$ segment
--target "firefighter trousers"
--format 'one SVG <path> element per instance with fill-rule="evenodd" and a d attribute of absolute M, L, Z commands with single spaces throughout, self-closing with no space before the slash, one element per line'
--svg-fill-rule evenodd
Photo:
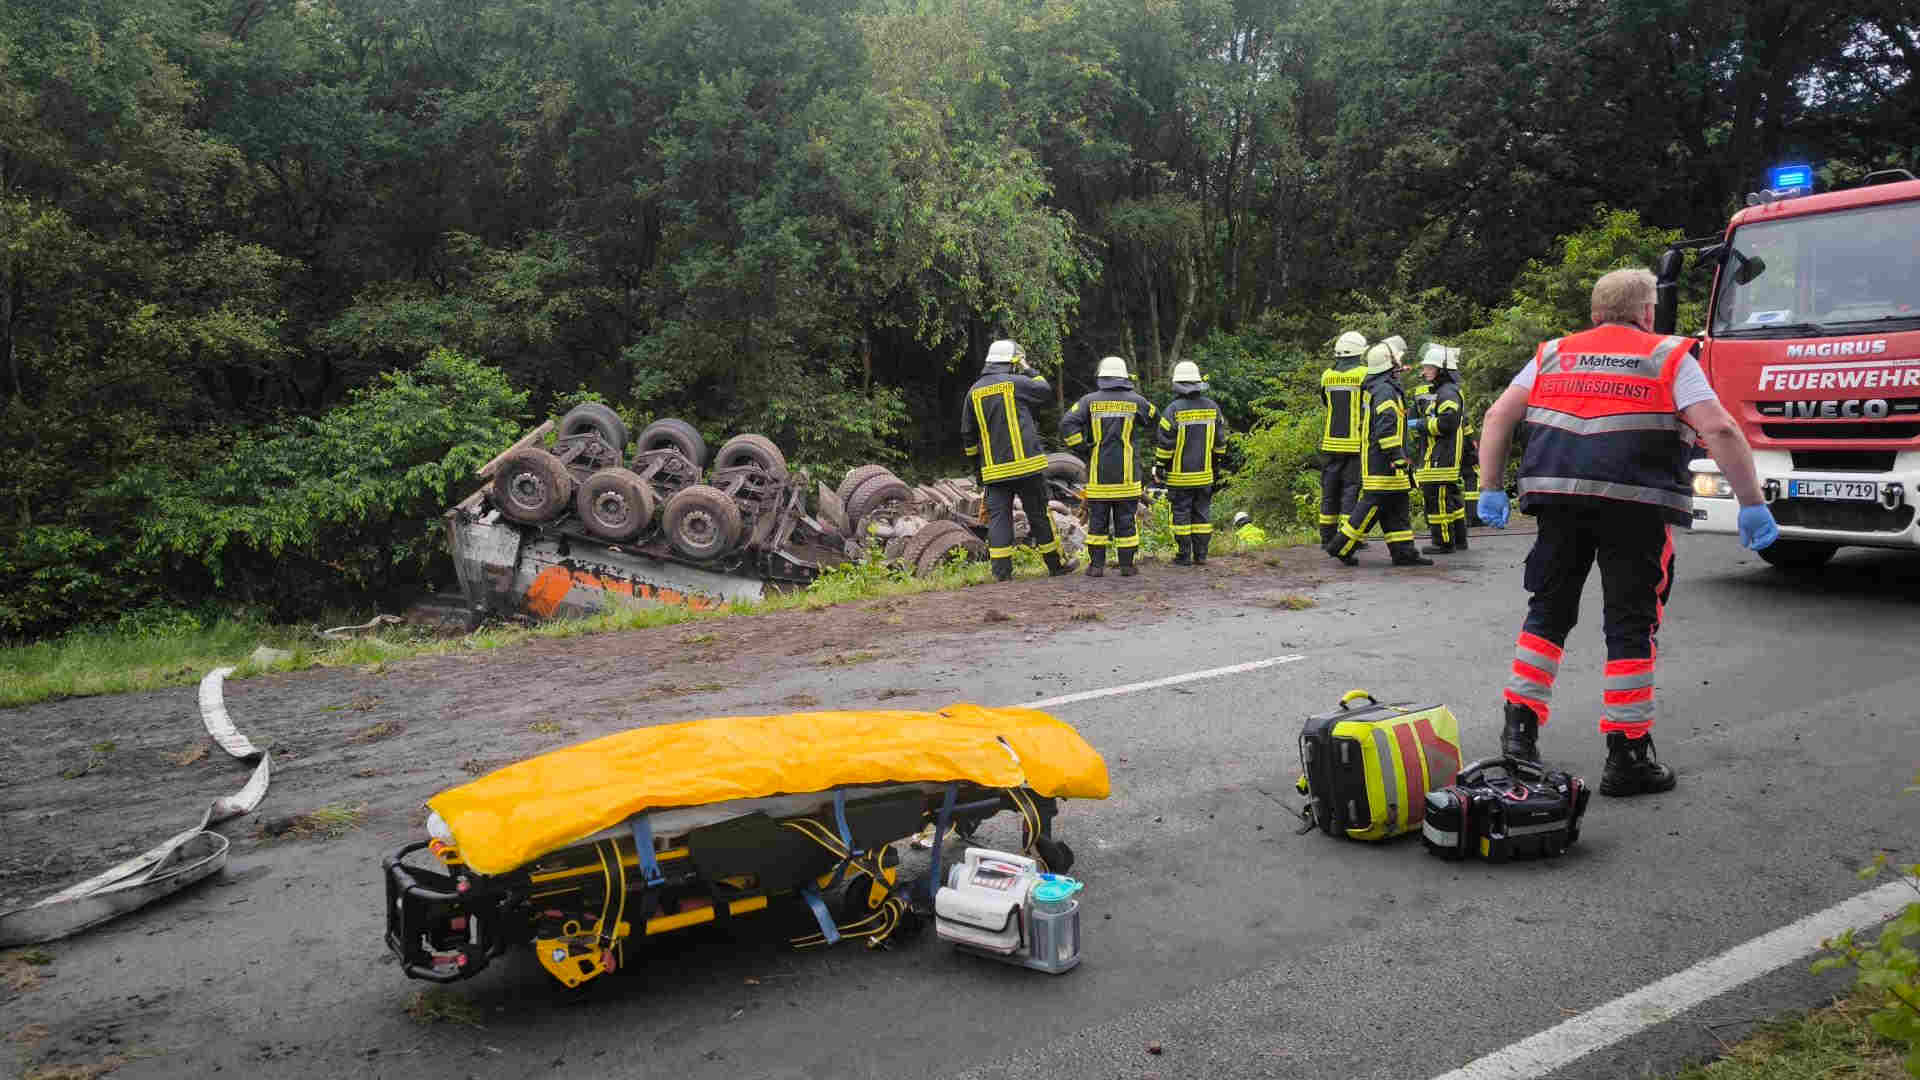
<path fill-rule="evenodd" d="M 1324 545 L 1328 553 L 1344 559 L 1354 554 L 1368 529 L 1377 524 L 1382 530 L 1390 552 L 1399 559 L 1413 554 L 1410 491 L 1363 490 L 1353 510 L 1339 525 L 1337 534 Z"/>
<path fill-rule="evenodd" d="M 1088 535 L 1086 540 L 1091 566 L 1101 566 L 1105 564 L 1108 546 L 1114 547 L 1119 565 L 1131 565 L 1140 543 L 1137 515 L 1138 498 L 1088 500 Z"/>
<path fill-rule="evenodd" d="M 1465 519 L 1465 512 L 1460 485 L 1455 482 L 1422 483 L 1421 488 L 1432 541 L 1437 546 L 1464 549 L 1468 546 Z"/>
<path fill-rule="evenodd" d="M 1673 582 L 1674 551 L 1671 525 L 1656 512 L 1634 508 L 1549 506 L 1536 511 L 1539 531 L 1525 564 L 1524 580 L 1530 599 L 1504 696 L 1507 702 L 1530 708 L 1543 725 L 1548 719 L 1566 637 L 1577 622 L 1580 598 L 1592 566 L 1599 565 L 1603 593 L 1603 628 L 1607 648 L 1600 730 L 1640 738 L 1649 733 L 1655 719 L 1654 674 L 1657 635 Z"/>
<path fill-rule="evenodd" d="M 1011 576 L 1015 545 L 1014 502 L 1017 496 L 1029 526 L 1029 543 L 1043 556 L 1051 556 L 1050 564 L 1058 560 L 1061 546 L 1055 535 L 1048 507 L 1048 494 L 1043 474 L 1036 473 L 1027 476 L 985 484 L 985 499 L 989 520 L 989 553 L 994 574 L 1003 581 Z"/>
<path fill-rule="evenodd" d="M 1183 553 L 1190 551 L 1201 558 L 1205 557 L 1213 527 L 1209 520 L 1212 491 L 1211 484 L 1187 487 L 1169 487 L 1168 495 L 1171 511 L 1172 531 L 1178 550 Z"/>
<path fill-rule="evenodd" d="M 1361 463 L 1359 454 L 1324 452 L 1320 477 L 1321 497 L 1318 521 L 1323 545 L 1332 541 L 1341 521 L 1352 513 L 1359 497 L 1361 482 Z"/>

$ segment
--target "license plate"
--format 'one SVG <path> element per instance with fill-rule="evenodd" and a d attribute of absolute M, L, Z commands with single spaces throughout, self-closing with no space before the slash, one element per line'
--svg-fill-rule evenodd
<path fill-rule="evenodd" d="M 1846 501 L 1878 501 L 1880 497 L 1879 483 L 1872 481 L 1850 480 L 1812 480 L 1796 479 L 1789 482 L 1788 498 L 1797 498 Z"/>

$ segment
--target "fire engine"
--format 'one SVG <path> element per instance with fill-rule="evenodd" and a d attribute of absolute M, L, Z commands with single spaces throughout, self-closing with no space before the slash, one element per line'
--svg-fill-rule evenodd
<path fill-rule="evenodd" d="M 1809 570 L 1824 566 L 1842 546 L 1920 549 L 1915 507 L 1920 504 L 1920 181 L 1905 170 L 1878 171 L 1850 189 L 1813 193 L 1813 169 L 1802 165 L 1776 168 L 1766 190 L 1750 195 L 1721 236 L 1681 242 L 1662 254 L 1655 271 L 1660 286 L 1656 331 L 1673 334 L 1679 281 L 1689 254 L 1715 271 L 1699 357 L 1713 387 L 1748 439 L 1781 539 L 1758 554 L 1782 569 Z M 1735 534 L 1738 506 L 1728 483 L 1709 456 L 1690 462 L 1695 532 Z"/>

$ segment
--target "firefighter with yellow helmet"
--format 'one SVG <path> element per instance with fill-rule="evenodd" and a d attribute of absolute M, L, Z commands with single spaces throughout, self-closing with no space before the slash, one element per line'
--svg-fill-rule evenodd
<path fill-rule="evenodd" d="M 1025 350 L 1013 340 L 997 340 L 990 345 L 980 377 L 968 392 L 961 423 L 966 455 L 977 459 L 989 518 L 989 552 L 993 575 L 1002 582 L 1011 579 L 1014 538 L 1013 502 L 1017 497 L 1026 513 L 1032 546 L 1042 555 L 1052 577 L 1076 570 L 1078 564 L 1063 562 L 1060 542 L 1053 530 L 1044 475 L 1046 457 L 1030 409 L 1047 404 L 1053 396 L 1049 384 L 1027 363 Z"/>
<path fill-rule="evenodd" d="M 1342 519 L 1351 513 L 1359 497 L 1361 477 L 1360 453 L 1365 442 L 1365 422 L 1362 414 L 1361 387 L 1366 378 L 1364 356 L 1369 345 L 1364 336 L 1352 330 L 1343 332 L 1334 343 L 1332 364 L 1320 375 L 1323 401 L 1323 428 L 1319 446 L 1321 457 L 1321 499 L 1318 520 L 1322 545 L 1332 543 Z"/>
<path fill-rule="evenodd" d="M 1164 474 L 1172 515 L 1172 530 L 1178 550 L 1172 564 L 1205 566 L 1212 531 L 1209 515 L 1212 493 L 1226 449 L 1227 426 L 1220 406 L 1207 396 L 1208 386 L 1203 380 L 1197 364 L 1183 360 L 1174 366 L 1171 379 L 1176 396 L 1161 410 L 1156 443 L 1156 474 Z"/>
<path fill-rule="evenodd" d="M 1114 548 L 1121 577 L 1135 576 L 1134 557 L 1141 543 L 1136 514 L 1143 489 L 1142 472 L 1135 453 L 1135 435 L 1152 431 L 1158 414 L 1153 405 L 1136 391 L 1123 358 L 1109 355 L 1101 360 L 1096 371 L 1096 390 L 1082 397 L 1062 419 L 1062 431 L 1067 449 L 1078 452 L 1084 450 L 1088 457 L 1088 479 L 1083 492 L 1088 510 L 1088 577 L 1103 577 L 1108 546 Z"/>
<path fill-rule="evenodd" d="M 1411 482 L 1404 454 L 1406 427 L 1404 398 L 1394 371 L 1395 361 L 1392 349 L 1384 341 L 1368 348 L 1365 359 L 1367 376 L 1362 386 L 1366 423 L 1364 446 L 1361 455 L 1361 495 L 1354 509 L 1340 524 L 1339 534 L 1325 544 L 1326 552 L 1350 567 L 1358 563 L 1354 555 L 1366 530 L 1377 522 L 1383 530 L 1394 566 L 1434 566 L 1433 560 L 1422 557 L 1413 544 L 1410 501 Z"/>

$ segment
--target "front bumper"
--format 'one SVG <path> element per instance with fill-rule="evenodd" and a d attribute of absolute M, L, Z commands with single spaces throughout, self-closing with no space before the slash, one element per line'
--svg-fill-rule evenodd
<path fill-rule="evenodd" d="M 1782 451 L 1754 451 L 1756 470 L 1783 538 L 1844 545 L 1920 550 L 1920 452 L 1898 454 L 1893 470 L 1881 473 L 1839 472 L 1794 468 L 1790 453 Z M 1872 481 L 1882 489 L 1882 501 L 1874 503 L 1785 498 L 1790 480 Z M 1732 495 L 1704 497 L 1696 492 L 1693 502 L 1693 531 L 1700 533 L 1738 534 L 1738 502 Z M 1719 466 L 1704 456 L 1689 463 L 1692 474 L 1718 476 Z"/>

